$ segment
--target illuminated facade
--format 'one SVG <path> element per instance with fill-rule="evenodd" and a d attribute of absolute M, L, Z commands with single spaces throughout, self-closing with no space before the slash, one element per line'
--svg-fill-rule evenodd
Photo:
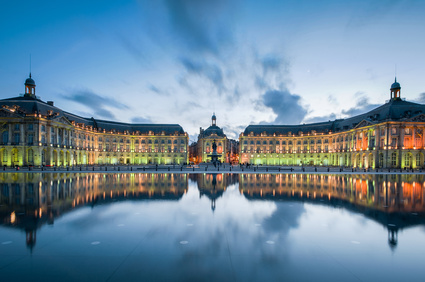
<path fill-rule="evenodd" d="M 0 100 L 0 165 L 4 166 L 43 165 L 61 166 L 80 165 L 127 164 L 183 164 L 188 162 L 188 135 L 179 124 L 129 124 L 81 117 L 64 111 L 54 106 L 53 101 L 43 102 L 35 96 L 35 82 L 30 76 L 25 83 L 25 94 L 21 97 Z"/>
<path fill-rule="evenodd" d="M 250 125 L 239 136 L 240 162 L 261 165 L 290 165 L 337 166 L 361 168 L 424 168 L 424 155 L 425 105 L 409 102 L 400 98 L 400 85 L 396 80 L 391 86 L 390 99 L 387 103 L 367 113 L 350 118 L 312 124 L 294 125 Z"/>
<path fill-rule="evenodd" d="M 217 153 L 220 155 L 219 160 L 221 163 L 229 162 L 231 157 L 230 154 L 230 143 L 223 131 L 224 130 L 216 125 L 216 117 L 213 113 L 211 126 L 204 130 L 205 129 L 200 128 L 200 132 L 198 136 L 198 140 L 196 144 L 196 149 L 194 150 L 196 153 L 194 160 L 195 163 L 207 162 L 211 162 L 211 157 L 209 157 L 213 150 L 212 145 L 215 139 L 217 147 Z"/>

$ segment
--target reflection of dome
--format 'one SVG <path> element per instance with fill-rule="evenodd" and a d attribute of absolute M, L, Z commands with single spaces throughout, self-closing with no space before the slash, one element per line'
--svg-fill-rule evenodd
<path fill-rule="evenodd" d="M 390 90 L 401 89 L 401 88 L 400 84 L 396 81 L 396 78 L 395 81 L 391 86 Z"/>
<path fill-rule="evenodd" d="M 31 74 L 30 73 L 30 77 L 26 79 L 25 84 L 25 85 L 32 86 L 36 86 L 35 83 L 35 81 L 31 78 Z"/>

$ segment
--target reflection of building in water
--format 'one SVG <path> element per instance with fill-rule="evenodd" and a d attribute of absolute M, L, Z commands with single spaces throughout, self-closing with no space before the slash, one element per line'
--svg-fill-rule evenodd
<path fill-rule="evenodd" d="M 215 211 L 216 201 L 226 190 L 228 186 L 238 183 L 238 174 L 220 174 L 191 174 L 190 177 L 191 180 L 196 182 L 200 193 L 200 198 L 204 195 L 208 197 L 211 201 L 211 210 Z"/>
<path fill-rule="evenodd" d="M 425 224 L 424 216 L 417 216 L 417 213 L 425 214 L 425 175 L 336 175 L 304 174 L 241 174 L 239 178 L 239 187 L 241 194 L 250 199 L 281 199 L 320 203 L 335 206 L 340 206 L 353 211 L 362 213 L 366 216 L 386 226 L 388 230 L 388 240 L 391 247 L 397 245 L 397 230 L 419 224 Z"/>
<path fill-rule="evenodd" d="M 31 248 L 36 244 L 36 230 L 45 224 L 53 224 L 54 219 L 75 208 L 87 205 L 95 206 L 96 204 L 113 200 L 142 199 L 160 199 L 177 200 L 181 198 L 188 188 L 188 179 L 186 174 L 158 174 L 136 173 L 111 174 L 105 173 L 86 174 L 82 173 L 49 173 L 45 174 L 39 173 L 2 173 L 0 177 L 0 223 L 7 226 L 15 227 L 25 230 L 26 234 L 27 246 Z"/>

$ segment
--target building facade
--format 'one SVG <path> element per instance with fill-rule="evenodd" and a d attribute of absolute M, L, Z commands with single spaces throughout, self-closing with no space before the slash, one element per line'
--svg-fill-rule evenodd
<path fill-rule="evenodd" d="M 334 166 L 364 168 L 424 168 L 425 120 L 425 105 L 409 102 L 400 98 L 401 86 L 396 80 L 391 86 L 389 102 L 369 112 L 350 118 L 318 123 L 298 125 L 250 125 L 239 136 L 240 162 L 258 165 L 289 165 Z"/>
<path fill-rule="evenodd" d="M 117 164 L 183 164 L 188 162 L 188 135 L 179 124 L 129 124 L 81 117 L 64 111 L 54 106 L 53 101 L 43 102 L 35 94 L 35 83 L 30 74 L 25 83 L 25 93 L 22 97 L 18 97 L 0 100 L 0 165 L 5 166 L 44 165 L 53 166 L 90 165 Z"/>
<path fill-rule="evenodd" d="M 201 126 L 197 141 L 194 145 L 193 151 L 195 155 L 190 159 L 197 163 L 206 162 L 210 162 L 211 160 L 210 154 L 212 154 L 214 140 L 217 146 L 217 153 L 220 155 L 219 160 L 222 163 L 228 163 L 237 160 L 237 156 L 238 152 L 234 141 L 228 139 L 226 135 L 224 134 L 223 129 L 217 126 L 216 121 L 217 119 L 214 113 L 211 119 L 211 126 L 204 130 Z"/>

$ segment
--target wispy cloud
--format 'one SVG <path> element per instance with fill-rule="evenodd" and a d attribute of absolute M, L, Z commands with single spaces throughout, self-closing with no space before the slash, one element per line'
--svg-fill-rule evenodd
<path fill-rule="evenodd" d="M 139 117 L 133 117 L 131 120 L 132 123 L 141 124 L 150 124 L 153 122 L 149 119 L 151 118 Z"/>
<path fill-rule="evenodd" d="M 217 0 L 203 0 L 199 1 L 187 0 L 165 0 L 164 2 L 169 18 L 170 25 L 174 32 L 179 37 L 179 41 L 192 51 L 203 53 L 218 54 L 222 45 L 231 42 L 232 35 L 229 26 L 228 16 L 233 12 L 232 8 L 231 1 Z"/>
<path fill-rule="evenodd" d="M 223 74 L 221 68 L 216 64 L 208 63 L 204 61 L 197 61 L 187 58 L 182 58 L 180 61 L 188 73 L 198 75 L 199 77 L 207 79 L 217 90 L 218 94 L 221 94 L 225 90 L 224 83 Z"/>
<path fill-rule="evenodd" d="M 89 108 L 92 112 L 94 117 L 102 117 L 108 119 L 116 119 L 112 111 L 108 110 L 107 107 L 111 108 L 120 109 L 130 109 L 127 105 L 121 103 L 114 99 L 104 96 L 99 95 L 95 93 L 90 90 L 75 90 L 68 94 L 62 95 L 65 99 L 85 106 Z"/>
<path fill-rule="evenodd" d="M 369 98 L 365 96 L 362 95 L 362 93 L 356 93 L 356 96 L 358 96 L 357 102 L 356 102 L 355 106 L 350 108 L 347 110 L 343 110 L 341 111 L 342 115 L 347 116 L 345 117 L 350 117 L 365 113 L 371 110 L 380 106 L 382 105 L 380 104 L 374 104 L 369 102 Z"/>
<path fill-rule="evenodd" d="M 421 93 L 420 93 L 418 98 L 413 101 L 415 102 L 419 102 L 417 103 L 425 104 L 425 92 Z"/>

